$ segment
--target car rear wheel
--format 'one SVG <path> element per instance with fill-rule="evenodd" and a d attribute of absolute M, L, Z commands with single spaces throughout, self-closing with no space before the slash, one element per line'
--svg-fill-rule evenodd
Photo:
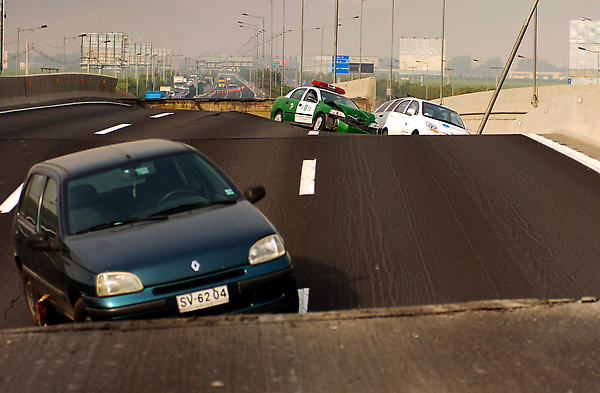
<path fill-rule="evenodd" d="M 325 125 L 326 121 L 325 116 L 323 113 L 321 113 L 316 116 L 313 126 L 313 129 L 316 130 L 322 131 L 325 130 Z"/>
<path fill-rule="evenodd" d="M 275 114 L 273 120 L 277 122 L 283 122 L 283 115 L 282 111 L 278 110 Z"/>

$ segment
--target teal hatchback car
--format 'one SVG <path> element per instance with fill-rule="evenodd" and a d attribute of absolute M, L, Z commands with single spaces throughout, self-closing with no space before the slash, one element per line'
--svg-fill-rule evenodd
<path fill-rule="evenodd" d="M 15 217 L 12 236 L 16 263 L 21 275 L 24 292 L 32 319 L 41 325 L 60 313 L 76 321 L 164 317 L 195 314 L 222 314 L 261 311 L 298 311 L 298 296 L 291 261 L 281 237 L 273 226 L 253 204 L 266 195 L 262 186 L 250 188 L 243 194 L 219 168 L 197 150 L 185 144 L 162 140 L 145 140 L 100 147 L 45 161 L 32 167 L 27 176 Z"/>
<path fill-rule="evenodd" d="M 293 90 L 285 96 L 276 99 L 271 112 L 271 119 L 278 122 L 287 121 L 311 127 L 315 130 L 325 130 L 345 133 L 378 134 L 379 126 L 373 114 L 361 110 L 351 99 L 344 97 L 345 91 L 341 88 L 318 81 L 312 80 L 312 87 L 300 87 Z"/>

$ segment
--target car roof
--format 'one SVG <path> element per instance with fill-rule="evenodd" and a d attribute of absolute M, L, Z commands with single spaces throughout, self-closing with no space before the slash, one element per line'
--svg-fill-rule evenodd
<path fill-rule="evenodd" d="M 131 161 L 143 160 L 154 157 L 186 152 L 195 151 L 193 148 L 182 143 L 167 140 L 153 139 L 127 142 L 94 148 L 47 160 L 35 166 L 51 167 L 66 177 L 72 177 L 85 173 L 124 164 Z"/>

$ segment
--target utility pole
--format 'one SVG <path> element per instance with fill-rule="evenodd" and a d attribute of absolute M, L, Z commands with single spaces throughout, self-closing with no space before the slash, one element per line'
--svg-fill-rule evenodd
<path fill-rule="evenodd" d="M 488 119 L 499 94 L 503 84 L 506 78 L 511 65 L 517 53 L 517 51 L 522 41 L 528 26 L 537 8 L 539 0 L 535 0 L 533 4 L 532 8 L 526 20 L 523 25 L 516 41 L 510 54 L 501 76 L 500 81 L 493 94 L 483 118 L 478 129 L 477 134 L 482 134 Z"/>
<path fill-rule="evenodd" d="M 4 0 L 0 0 L 0 74 L 1 74 L 3 70 L 4 54 L 4 21 L 5 17 L 4 12 Z"/>

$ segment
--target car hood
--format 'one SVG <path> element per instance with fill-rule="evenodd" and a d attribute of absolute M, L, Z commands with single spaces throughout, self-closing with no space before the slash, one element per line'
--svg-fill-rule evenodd
<path fill-rule="evenodd" d="M 346 116 L 355 121 L 357 121 L 367 126 L 368 126 L 375 120 L 375 116 L 371 113 L 345 106 L 341 105 L 339 107 L 343 110 Z"/>
<path fill-rule="evenodd" d="M 122 271 L 135 273 L 146 287 L 210 273 L 248 264 L 248 253 L 251 246 L 260 239 L 276 232 L 270 222 L 252 205 L 247 200 L 231 205 L 219 205 L 173 215 L 167 220 L 142 222 L 70 237 L 66 239 L 65 243 L 73 261 L 93 273 L 113 271 Z M 198 272 L 192 271 L 191 264 L 195 260 L 201 265 Z"/>

